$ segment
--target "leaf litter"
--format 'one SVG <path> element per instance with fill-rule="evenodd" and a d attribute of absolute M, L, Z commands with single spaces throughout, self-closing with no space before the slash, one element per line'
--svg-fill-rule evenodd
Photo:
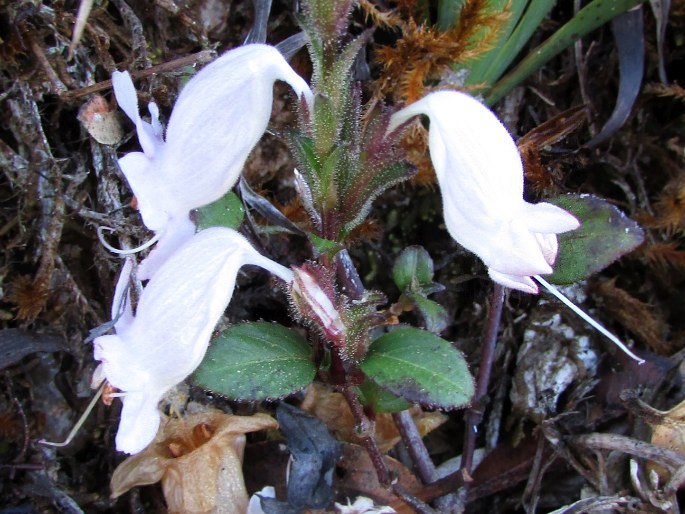
<path fill-rule="evenodd" d="M 94 366 L 90 346 L 82 343 L 91 328 L 106 322 L 119 262 L 99 245 L 95 228 L 102 225 L 116 229 L 119 247 L 134 247 L 148 238 L 115 163 L 118 149 L 132 148 L 131 127 L 114 115 L 108 81 L 113 69 L 127 69 L 144 82 L 144 100 L 154 99 L 167 117 L 184 76 L 219 52 L 241 44 L 252 28 L 252 3 L 199 0 L 182 5 L 167 1 L 94 3 L 76 43 L 77 2 L 4 3 L 0 29 L 0 170 L 0 323 L 4 378 L 0 390 L 0 474 L 6 485 L 0 493 L 1 510 L 84 512 L 162 512 L 163 492 L 154 486 L 135 488 L 124 501 L 111 501 L 108 481 L 123 458 L 112 450 L 118 411 L 99 404 L 72 446 L 57 450 L 35 444 L 40 437 L 61 438 L 69 429 L 89 400 L 88 379 Z M 645 244 L 580 287 L 593 292 L 585 305 L 638 349 L 647 362 L 640 368 L 605 350 L 602 342 L 567 319 L 547 325 L 533 321 L 541 310 L 556 321 L 557 306 L 511 294 L 506 303 L 485 414 L 488 437 L 477 441 L 488 457 L 475 470 L 465 500 L 466 512 L 571 511 L 607 507 L 679 512 L 675 497 L 682 460 L 680 403 L 683 399 L 683 285 L 685 278 L 682 189 L 685 136 L 682 130 L 682 92 L 677 84 L 658 84 L 659 76 L 679 80 L 674 63 L 682 61 L 683 51 L 669 31 L 685 24 L 685 9 L 675 1 L 669 17 L 664 14 L 664 2 L 651 2 L 657 19 L 645 15 L 645 23 L 657 25 L 659 37 L 646 30 L 645 86 L 629 114 L 622 113 L 623 126 L 595 150 L 581 148 L 589 138 L 582 127 L 537 151 L 541 172 L 529 176 L 528 189 L 548 193 L 579 189 L 608 199 L 645 227 Z M 444 333 L 457 340 L 473 367 L 478 362 L 480 325 L 489 300 L 471 281 L 454 281 L 455 268 L 465 277 L 481 271 L 431 221 L 437 193 L 412 184 L 382 195 L 373 214 L 387 221 L 381 239 L 360 240 L 351 253 L 365 277 L 379 289 L 390 287 L 370 255 L 387 262 L 403 247 L 421 243 L 436 259 L 435 282 L 451 286 L 435 296 L 451 315 Z M 549 62 L 523 93 L 525 107 L 519 110 L 519 133 L 524 133 L 577 105 L 576 64 L 560 59 Z M 364 449 L 347 442 L 331 473 L 330 492 L 341 504 L 361 494 L 402 512 L 406 505 L 378 484 Z M 610 119 L 618 77 L 607 28 L 585 40 L 584 66 L 612 66 L 615 73 L 579 74 L 598 120 Z M 292 163 L 282 143 L 268 138 L 246 167 L 245 178 L 256 192 L 289 182 Z M 460 480 L 453 474 L 428 486 L 419 482 L 400 444 L 388 459 L 405 489 L 424 503 L 454 491 Z M 248 494 L 284 479 L 286 466 L 276 453 L 255 451 L 270 444 L 260 436 L 248 438 L 243 470 L 267 466 L 261 482 L 247 480 Z M 461 413 L 454 413 L 425 437 L 432 460 L 442 463 L 462 453 Z M 229 307 L 225 320 L 256 319 L 282 306 L 265 280 L 241 292 L 241 304 Z M 287 5 L 276 3 L 264 32 L 274 44 L 298 31 Z M 191 398 L 240 415 L 253 415 L 257 406 L 231 403 L 191 387 Z M 631 475 L 610 476 L 610 449 L 639 457 L 640 463 Z M 592 352 L 598 362 L 581 366 L 561 340 L 571 337 L 590 345 L 573 351 Z M 271 121 L 275 129 L 286 124 L 288 92 L 277 86 L 278 103 Z M 640 386 L 640 400 L 659 414 L 645 420 L 635 401 L 619 393 Z M 298 246 L 283 236 L 275 236 L 277 252 L 297 262 Z M 580 500 L 583 484 L 595 492 L 595 499 Z M 542 394 L 546 407 L 519 399 Z M 381 13 L 362 3 L 383 29 Z M 295 56 L 294 64 L 307 73 L 307 60 Z M 565 15 L 561 7 L 552 12 L 552 19 Z M 514 393 L 517 387 L 532 389 L 526 394 Z M 407 209 L 405 196 L 416 197 Z M 420 26 L 411 33 L 420 40 Z"/>

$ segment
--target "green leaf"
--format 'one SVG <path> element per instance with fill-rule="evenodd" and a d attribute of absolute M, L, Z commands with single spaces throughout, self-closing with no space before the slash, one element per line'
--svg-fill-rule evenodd
<path fill-rule="evenodd" d="M 350 177 L 349 183 L 343 185 L 345 191 L 340 193 L 342 203 L 341 207 L 346 233 L 350 231 L 364 221 L 371 209 L 373 201 L 383 192 L 401 182 L 407 180 L 416 174 L 417 169 L 406 162 L 400 161 L 378 169 L 368 168 L 363 165 L 359 167 L 359 171 L 354 177 Z"/>
<path fill-rule="evenodd" d="M 240 198 L 234 192 L 230 191 L 218 200 L 200 208 L 196 212 L 198 228 L 201 230 L 216 226 L 238 229 L 243 220 L 245 212 Z"/>
<path fill-rule="evenodd" d="M 213 341 L 202 363 L 192 376 L 191 381 L 201 387 L 227 397 L 242 400 L 259 401 L 271 398 L 281 398 L 304 388 L 313 380 L 316 369 L 310 358 L 311 350 L 306 341 L 295 332 L 281 325 L 266 322 L 242 323 L 232 327 Z"/>
<path fill-rule="evenodd" d="M 583 223 L 579 229 L 559 235 L 559 250 L 553 274 L 545 278 L 554 284 L 570 284 L 584 279 L 608 266 L 622 256 L 633 250 L 644 241 L 644 233 L 641 227 L 613 205 L 603 199 L 590 195 L 566 195 L 551 199 L 548 201 L 570 212 Z"/>
<path fill-rule="evenodd" d="M 299 171 L 303 176 L 313 195 L 318 198 L 321 193 L 321 186 L 319 178 L 320 170 L 321 166 L 314 146 L 314 142 L 310 137 L 298 132 L 293 131 L 288 134 L 288 142 L 292 153 L 298 164 Z"/>
<path fill-rule="evenodd" d="M 466 0 L 438 0 L 437 15 L 437 19 L 436 26 L 440 31 L 445 32 L 451 29 L 455 26 L 462 8 Z"/>
<path fill-rule="evenodd" d="M 404 295 L 412 301 L 423 319 L 427 330 L 434 333 L 440 333 L 447 327 L 449 319 L 447 312 L 443 306 L 427 298 L 423 294 L 419 293 L 408 292 Z"/>
<path fill-rule="evenodd" d="M 307 236 L 312 245 L 315 255 L 328 255 L 332 257 L 344 248 L 339 242 L 319 237 L 312 233 L 307 233 Z"/>
<path fill-rule="evenodd" d="M 389 413 L 400 412 L 410 408 L 412 404 L 401 398 L 380 387 L 371 380 L 367 379 L 357 388 L 359 393 L 361 402 L 364 406 L 369 407 L 376 413 Z"/>
<path fill-rule="evenodd" d="M 393 278 L 395 283 L 401 291 L 414 288 L 417 286 L 427 285 L 432 283 L 433 275 L 434 271 L 432 259 L 427 251 L 421 246 L 409 246 L 403 250 L 396 260 L 392 270 Z"/>
<path fill-rule="evenodd" d="M 470 402 L 474 392 L 474 383 L 463 355 L 447 341 L 429 332 L 411 327 L 401 327 L 384 334 L 372 343 L 366 358 L 360 365 L 363 372 L 381 387 L 411 402 L 439 408 L 451 409 L 466 405 Z"/>

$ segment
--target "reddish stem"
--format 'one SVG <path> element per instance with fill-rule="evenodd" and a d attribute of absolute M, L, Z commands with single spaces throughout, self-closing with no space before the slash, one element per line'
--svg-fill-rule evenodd
<path fill-rule="evenodd" d="M 361 428 L 362 432 L 359 436 L 363 445 L 370 457 L 378 478 L 380 484 L 384 487 L 389 487 L 391 483 L 390 471 L 376 442 L 371 429 L 372 424 L 364 412 L 361 404 L 351 385 L 347 384 L 342 387 L 342 392 L 350 408 L 356 423 Z"/>
<path fill-rule="evenodd" d="M 472 406 L 467 412 L 465 417 L 466 425 L 466 430 L 462 455 L 461 470 L 470 475 L 473 469 L 473 458 L 476 442 L 477 429 L 483 417 L 484 402 L 490 379 L 501 316 L 504 299 L 504 286 L 495 283 L 491 298 L 491 303 L 482 340 L 482 352 L 481 359 Z"/>

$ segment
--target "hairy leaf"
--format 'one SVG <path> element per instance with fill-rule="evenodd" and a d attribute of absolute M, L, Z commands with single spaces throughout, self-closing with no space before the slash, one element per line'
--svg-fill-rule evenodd
<path fill-rule="evenodd" d="M 361 368 L 368 377 L 387 390 L 412 402 L 438 408 L 451 409 L 469 404 L 474 391 L 474 384 L 464 356 L 447 341 L 429 332 L 411 327 L 401 327 L 382 335 L 371 346 L 366 358 L 361 364 Z"/>
<path fill-rule="evenodd" d="M 280 398 L 306 387 L 313 379 L 316 369 L 310 358 L 310 348 L 306 341 L 295 332 L 278 324 L 263 322 L 239 324 L 228 329 L 212 343 L 204 360 L 191 379 L 196 385 L 231 398 L 258 401 L 270 398 Z"/>
<path fill-rule="evenodd" d="M 569 284 L 582 280 L 606 267 L 641 244 L 644 238 L 644 233 L 641 227 L 617 208 L 605 200 L 591 195 L 567 195 L 548 200 L 552 203 L 569 211 L 581 221 L 581 228 L 559 235 L 559 250 L 554 273 L 546 278 L 551 282 L 557 284 Z"/>

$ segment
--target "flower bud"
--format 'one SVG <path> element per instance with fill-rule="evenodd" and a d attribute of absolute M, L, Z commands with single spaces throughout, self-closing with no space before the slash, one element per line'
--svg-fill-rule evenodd
<path fill-rule="evenodd" d="M 321 269 L 313 265 L 305 263 L 301 268 L 294 267 L 291 294 L 292 303 L 296 310 L 303 320 L 320 329 L 323 335 L 339 347 L 343 347 L 346 333 L 346 329 L 335 301 L 335 294 L 331 278 Z"/>

